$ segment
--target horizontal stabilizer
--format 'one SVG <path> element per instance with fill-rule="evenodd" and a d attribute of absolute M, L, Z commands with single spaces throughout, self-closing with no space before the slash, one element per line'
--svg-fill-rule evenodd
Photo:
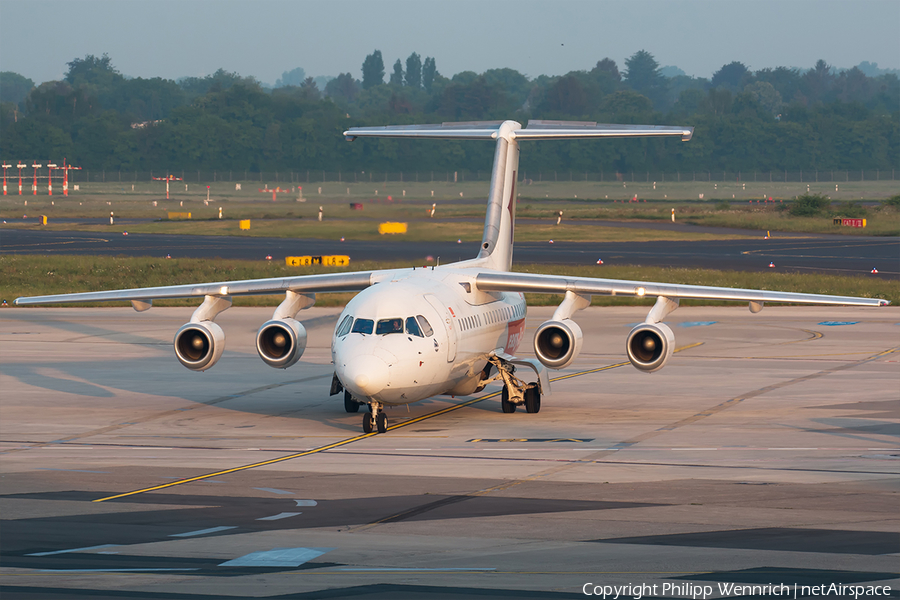
<path fill-rule="evenodd" d="M 349 142 L 359 137 L 486 139 L 495 139 L 505 137 L 510 140 L 519 139 L 567 139 L 625 137 L 680 137 L 682 141 L 690 141 L 694 127 L 647 125 L 632 125 L 598 124 L 594 122 L 578 122 L 543 120 L 531 120 L 525 129 L 516 121 L 472 122 L 446 123 L 427 125 L 414 125 L 371 127 L 353 127 L 343 133 Z"/>

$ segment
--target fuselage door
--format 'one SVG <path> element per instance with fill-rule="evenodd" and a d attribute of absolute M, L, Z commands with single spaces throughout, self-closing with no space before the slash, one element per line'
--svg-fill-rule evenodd
<path fill-rule="evenodd" d="M 443 327 L 439 330 L 435 330 L 435 340 L 439 337 L 446 338 L 442 341 L 446 345 L 447 357 L 447 362 L 455 361 L 457 349 L 457 342 L 456 325 L 452 316 L 447 306 L 439 299 L 432 294 L 426 294 L 425 298 L 435 310 L 443 322 Z M 442 330 L 445 335 L 439 335 Z"/>

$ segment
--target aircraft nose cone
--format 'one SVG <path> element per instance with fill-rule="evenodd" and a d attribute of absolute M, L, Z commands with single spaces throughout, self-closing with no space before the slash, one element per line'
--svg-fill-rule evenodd
<path fill-rule="evenodd" d="M 343 366 L 342 373 L 339 373 L 339 377 L 344 385 L 349 388 L 351 392 L 359 396 L 368 397 L 374 396 L 384 389 L 388 383 L 389 377 L 388 365 L 380 358 L 370 355 L 362 355 L 354 358 Z"/>

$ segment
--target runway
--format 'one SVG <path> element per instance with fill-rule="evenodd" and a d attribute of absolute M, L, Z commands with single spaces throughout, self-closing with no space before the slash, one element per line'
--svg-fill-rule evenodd
<path fill-rule="evenodd" d="M 514 258 L 518 264 L 577 264 L 594 265 L 599 258 L 607 265 L 625 264 L 630 265 L 753 271 L 769 270 L 772 262 L 780 272 L 868 275 L 874 267 L 878 272 L 877 277 L 895 280 L 900 279 L 900 241 L 896 238 L 859 237 L 825 235 L 815 236 L 703 241 L 603 242 L 519 242 L 515 243 Z M 263 260 L 267 254 L 280 261 L 289 256 L 342 254 L 351 256 L 351 260 L 409 261 L 414 264 L 423 263 L 429 255 L 445 263 L 473 257 L 478 254 L 478 243 L 378 241 L 352 241 L 224 236 L 199 236 L 148 234 L 112 235 L 90 232 L 27 231 L 4 227 L 0 236 L 0 254 L 68 254 L 211 258 Z"/>
<path fill-rule="evenodd" d="M 889 585 L 897 597 L 900 520 L 897 510 L 900 410 L 900 311 L 896 308 L 769 307 L 753 316 L 743 307 L 681 307 L 668 319 L 680 350 L 663 370 L 650 376 L 634 370 L 623 356 L 628 326 L 643 319 L 646 307 L 589 308 L 576 316 L 586 335 L 582 355 L 558 377 L 539 414 L 502 414 L 494 386 L 471 398 L 442 397 L 389 411 L 392 429 L 383 435 L 360 436 L 360 414 L 345 414 L 339 396 L 329 397 L 331 332 L 339 309 L 314 308 L 300 314 L 311 335 L 303 361 L 286 371 L 268 369 L 255 354 L 254 333 L 271 314 L 271 308 L 231 308 L 218 318 L 229 343 L 219 364 L 203 374 L 185 370 L 174 358 L 170 340 L 192 308 L 156 308 L 140 315 L 127 308 L 0 310 L 1 429 L 0 566 L 3 598 L 459 598 L 584 598 L 584 585 L 658 585 L 648 597 L 677 597 L 670 586 L 710 586 L 711 597 L 722 597 L 718 584 Z M 529 308 L 527 340 L 554 309 Z"/>

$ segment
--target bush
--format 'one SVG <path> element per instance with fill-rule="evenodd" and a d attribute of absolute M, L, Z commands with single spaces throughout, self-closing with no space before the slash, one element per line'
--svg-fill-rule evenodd
<path fill-rule="evenodd" d="M 854 218 L 859 218 L 866 217 L 868 213 L 865 207 L 855 202 L 848 201 L 840 204 L 839 208 L 835 211 L 833 213 L 835 217 Z"/>
<path fill-rule="evenodd" d="M 820 194 L 806 194 L 798 196 L 789 209 L 790 214 L 794 216 L 816 216 L 829 207 L 831 202 L 827 196 Z"/>
<path fill-rule="evenodd" d="M 900 194 L 897 194 L 883 201 L 884 206 L 889 206 L 897 208 L 900 208 Z"/>
<path fill-rule="evenodd" d="M 731 205 L 728 201 L 724 200 L 721 200 L 717 202 L 715 206 L 716 210 L 721 211 L 727 211 L 732 209 Z"/>

